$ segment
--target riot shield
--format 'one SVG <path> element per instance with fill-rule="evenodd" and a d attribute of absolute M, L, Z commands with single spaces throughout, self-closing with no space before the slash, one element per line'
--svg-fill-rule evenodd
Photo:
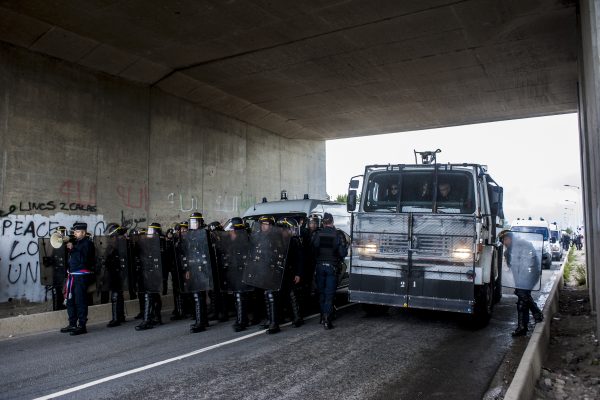
<path fill-rule="evenodd" d="M 518 289 L 533 290 L 539 290 L 541 286 L 542 264 L 543 234 L 524 232 L 509 232 L 503 239 L 504 247 L 502 257 L 502 286 Z"/>
<path fill-rule="evenodd" d="M 136 246 L 139 256 L 141 272 L 141 279 L 143 283 L 143 291 L 150 293 L 162 293 L 162 287 L 163 274 L 162 263 L 162 259 L 160 238 L 157 236 L 138 236 Z"/>
<path fill-rule="evenodd" d="M 249 236 L 245 230 L 232 230 L 224 232 L 216 232 L 217 236 L 216 245 L 217 261 L 220 273 L 220 286 L 221 290 L 230 292 L 251 291 L 255 289 L 243 283 L 244 269 L 250 247 Z"/>
<path fill-rule="evenodd" d="M 95 236 L 93 241 L 95 248 L 96 264 L 95 268 L 96 286 L 98 292 L 105 292 L 110 290 L 110 269 L 109 265 L 115 261 L 115 254 L 114 238 L 103 236 Z"/>
<path fill-rule="evenodd" d="M 118 264 L 114 265 L 117 268 L 115 278 L 113 285 L 115 285 L 113 290 L 123 290 L 129 289 L 129 283 L 131 264 L 129 248 L 129 244 L 127 238 L 123 236 L 118 236 L 116 239 L 116 247 L 118 258 Z"/>
<path fill-rule="evenodd" d="M 50 242 L 50 238 L 38 238 L 40 274 L 40 283 L 45 286 L 62 286 L 66 278 L 67 262 L 67 251 L 66 244 L 57 249 L 53 248 Z"/>
<path fill-rule="evenodd" d="M 210 249 L 208 237 L 208 231 L 204 229 L 196 229 L 183 232 L 177 247 L 177 259 L 178 275 L 181 280 L 180 286 L 183 293 L 192 293 L 214 289 L 213 283 L 212 266 L 210 254 Z"/>
<path fill-rule="evenodd" d="M 97 290 L 101 292 L 104 291 L 122 291 L 128 287 L 129 264 L 128 260 L 129 258 L 127 248 L 127 238 L 120 236 L 116 237 L 98 236 L 94 236 L 94 243 L 96 250 L 96 276 Z"/>
<path fill-rule="evenodd" d="M 250 248 L 244 272 L 243 282 L 252 286 L 267 290 L 280 290 L 286 270 L 287 264 L 286 258 L 292 233 L 287 229 L 275 226 L 262 224 L 254 224 L 258 227 L 252 231 L 250 238 Z"/>

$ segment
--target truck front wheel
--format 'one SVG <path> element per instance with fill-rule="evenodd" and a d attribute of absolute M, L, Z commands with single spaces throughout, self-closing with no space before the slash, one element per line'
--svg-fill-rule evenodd
<path fill-rule="evenodd" d="M 478 327 L 483 327 L 487 325 L 491 317 L 493 308 L 493 283 L 492 282 L 479 286 L 475 287 L 475 304 L 474 309 L 473 320 L 474 324 Z"/>

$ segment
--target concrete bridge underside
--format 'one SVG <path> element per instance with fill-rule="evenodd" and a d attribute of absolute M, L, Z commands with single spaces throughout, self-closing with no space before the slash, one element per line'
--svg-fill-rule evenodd
<path fill-rule="evenodd" d="M 575 0 L 426 0 L 414 1 L 380 0 L 295 1 L 291 0 L 191 1 L 166 2 L 155 0 L 102 1 L 0 1 L 0 40 L 92 69 L 157 88 L 198 105 L 289 138 L 328 139 L 544 115 L 577 111 L 577 34 Z"/>
<path fill-rule="evenodd" d="M 264 195 L 272 198 L 280 189 L 288 189 L 295 196 L 325 196 L 325 139 L 341 138 L 579 111 L 581 119 L 582 169 L 588 255 L 593 302 L 600 309 L 599 246 L 595 245 L 600 237 L 599 93 L 600 89 L 598 39 L 600 0 L 334 0 L 262 0 L 226 1 L 92 0 L 88 1 L 0 0 L 0 217 L 2 221 L 0 260 L 8 261 L 8 281 L 0 279 L 0 302 L 12 297 L 40 297 L 31 287 L 32 268 L 23 269 L 37 257 L 21 236 L 28 236 L 27 222 L 34 219 L 38 228 L 58 217 L 84 218 L 97 223 L 111 220 L 168 223 L 185 218 L 191 210 L 203 211 L 212 219 L 223 219 L 240 213 L 244 207 Z"/>

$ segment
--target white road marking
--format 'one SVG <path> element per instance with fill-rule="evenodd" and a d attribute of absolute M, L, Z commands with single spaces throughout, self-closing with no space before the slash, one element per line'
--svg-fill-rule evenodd
<path fill-rule="evenodd" d="M 219 343 L 171 358 L 153 363 L 127 371 L 96 380 L 77 386 L 34 399 L 35 400 L 44 400 L 51 399 L 75 392 L 94 386 L 140 372 L 173 362 L 178 361 L 231 344 L 264 334 L 266 330 L 259 330 L 257 332 Z M 337 308 L 339 310 L 356 304 L 354 303 L 350 303 Z M 318 314 L 314 314 L 305 318 L 306 319 L 311 319 L 320 315 Z M 283 327 L 291 325 L 291 321 L 281 325 Z"/>

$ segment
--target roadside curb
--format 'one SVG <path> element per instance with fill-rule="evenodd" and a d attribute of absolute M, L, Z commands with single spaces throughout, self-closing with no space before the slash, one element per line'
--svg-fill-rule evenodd
<path fill-rule="evenodd" d="M 22 315 L 0 319 L 0 339 L 13 338 L 38 333 L 57 330 L 67 325 L 68 319 L 66 310 L 61 310 L 27 315 Z M 110 321 L 112 317 L 112 312 L 111 303 L 90 306 L 88 310 L 88 325 Z M 125 302 L 125 315 L 131 319 L 139 312 L 139 300 L 129 300 Z M 163 310 L 167 310 L 173 307 L 173 295 L 162 296 Z"/>
<path fill-rule="evenodd" d="M 504 400 L 527 400 L 532 399 L 536 383 L 540 375 L 542 366 L 547 354 L 550 337 L 550 323 L 553 316 L 558 310 L 559 291 L 562 287 L 564 283 L 563 275 L 564 269 L 568 256 L 566 256 L 559 270 L 559 276 L 555 281 L 543 308 L 544 321 L 536 325 L 533 331 L 514 376 L 504 396 Z"/>

